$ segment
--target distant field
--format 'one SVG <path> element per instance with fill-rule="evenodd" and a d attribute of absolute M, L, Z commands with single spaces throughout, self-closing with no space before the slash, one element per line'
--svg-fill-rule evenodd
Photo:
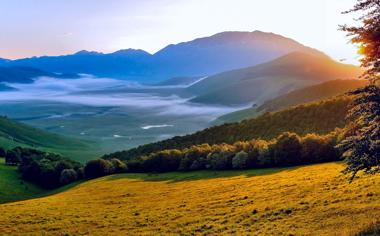
<path fill-rule="evenodd" d="M 159 235 L 175 234 L 190 235 L 194 234 L 237 235 L 348 235 L 363 231 L 377 219 L 380 213 L 380 175 L 370 176 L 361 176 L 350 185 L 340 171 L 345 167 L 339 163 L 331 163 L 296 168 L 217 172 L 210 171 L 158 174 L 126 174 L 110 176 L 83 183 L 67 191 L 54 195 L 38 199 L 0 205 L 0 231 L 5 235 L 23 234 L 32 235 Z"/>

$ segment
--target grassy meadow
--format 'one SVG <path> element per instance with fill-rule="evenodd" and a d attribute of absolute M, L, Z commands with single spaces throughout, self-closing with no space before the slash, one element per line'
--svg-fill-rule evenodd
<path fill-rule="evenodd" d="M 380 212 L 380 176 L 359 176 L 353 183 L 349 184 L 346 176 L 342 176 L 341 171 L 344 167 L 340 162 L 283 169 L 275 169 L 219 172 L 207 171 L 180 173 L 150 174 L 125 174 L 109 176 L 82 183 L 64 192 L 41 198 L 0 205 L 0 234 L 9 235 L 21 234 L 32 235 L 175 235 L 205 235 L 209 234 L 224 235 L 353 235 L 375 226 Z"/>
<path fill-rule="evenodd" d="M 58 193 L 66 190 L 81 182 L 74 183 L 57 189 L 52 190 L 48 190 L 40 187 L 32 183 L 25 181 L 21 179 L 21 175 L 16 166 L 9 166 L 5 165 L 5 162 L 3 158 L 0 158 L 0 204 L 11 202 L 13 202 L 41 197 Z M 1 236 L 1 230 L 0 233 Z"/>

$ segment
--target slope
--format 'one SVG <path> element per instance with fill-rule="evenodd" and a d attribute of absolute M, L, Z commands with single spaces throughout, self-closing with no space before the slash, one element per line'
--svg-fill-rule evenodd
<path fill-rule="evenodd" d="M 16 146 L 24 146 L 28 147 L 39 148 L 49 151 L 57 152 L 66 155 L 75 159 L 79 157 L 81 152 L 86 152 L 89 148 L 88 143 L 76 139 L 65 137 L 42 130 L 11 120 L 5 117 L 0 117 L 0 147 L 6 148 L 6 149 L 15 147 Z M 77 155 L 74 153 L 78 152 Z"/>
<path fill-rule="evenodd" d="M 249 108 L 227 114 L 217 119 L 213 124 L 220 124 L 232 122 L 237 122 L 246 119 L 257 117 L 257 116 L 266 112 L 272 112 L 281 110 L 287 108 L 305 103 L 318 101 L 339 95 L 347 92 L 354 89 L 365 86 L 368 82 L 364 80 L 333 80 L 335 81 L 330 81 L 320 84 L 308 87 L 294 91 L 265 102 L 261 106 Z"/>
<path fill-rule="evenodd" d="M 228 105 L 254 104 L 259 105 L 266 101 L 295 90 L 328 81 L 339 79 L 357 79 L 362 71 L 357 67 L 350 65 L 341 64 L 324 55 L 314 55 L 305 53 L 295 52 L 267 63 L 252 67 L 236 70 L 226 72 L 209 77 L 190 87 L 189 90 L 198 95 L 192 102 L 200 103 Z"/>
<path fill-rule="evenodd" d="M 118 235 L 122 234 L 141 235 L 166 235 L 170 234 L 181 235 L 199 234 L 216 235 L 284 235 L 349 235 L 363 231 L 377 219 L 380 212 L 380 175 L 372 176 L 362 176 L 350 185 L 342 174 L 343 164 L 330 163 L 296 168 L 221 172 L 208 171 L 185 173 L 172 173 L 156 175 L 149 174 L 127 174 L 111 176 L 83 183 L 69 190 L 52 196 L 14 203 L 0 205 L 0 231 L 7 235 L 21 234 L 30 235 Z"/>
<path fill-rule="evenodd" d="M 308 133 L 326 134 L 337 128 L 343 128 L 346 123 L 345 118 L 351 98 L 344 95 L 324 101 L 301 105 L 277 112 L 273 113 L 266 113 L 254 119 L 245 120 L 239 123 L 233 123 L 212 127 L 195 133 L 190 135 L 176 137 L 166 140 L 141 146 L 128 150 L 105 155 L 104 158 L 117 158 L 123 160 L 129 160 L 144 155 L 161 150 L 170 149 L 182 149 L 194 145 L 206 143 L 210 144 L 231 143 L 238 141 L 249 140 L 258 138 L 268 140 L 276 137 L 283 132 L 294 132 L 302 136 Z"/>

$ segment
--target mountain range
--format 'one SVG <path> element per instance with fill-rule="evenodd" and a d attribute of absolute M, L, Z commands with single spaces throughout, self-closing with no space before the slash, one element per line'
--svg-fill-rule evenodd
<path fill-rule="evenodd" d="M 81 51 L 74 54 L 61 56 L 48 56 L 36 57 L 14 60 L 0 60 L 0 66 L 24 66 L 31 67 L 50 72 L 59 73 L 91 74 L 96 76 L 117 78 L 142 81 L 158 81 L 179 76 L 186 76 L 190 77 L 199 76 L 208 76 L 225 71 L 252 66 L 267 62 L 295 51 L 318 55 L 323 55 L 323 53 L 311 48 L 305 46 L 291 39 L 276 34 L 257 31 L 252 32 L 222 32 L 209 37 L 200 38 L 192 41 L 176 44 L 169 45 L 156 53 L 151 54 L 142 50 L 131 49 L 121 50 L 108 54 L 88 51 Z"/>

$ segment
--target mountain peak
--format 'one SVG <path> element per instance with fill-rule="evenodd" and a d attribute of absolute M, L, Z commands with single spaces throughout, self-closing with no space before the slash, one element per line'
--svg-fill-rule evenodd
<path fill-rule="evenodd" d="M 104 54 L 99 52 L 93 51 L 82 50 L 77 52 L 73 55 L 101 55 Z"/>
<path fill-rule="evenodd" d="M 151 55 L 151 54 L 143 50 L 139 49 L 134 49 L 131 48 L 127 49 L 123 49 L 116 51 L 110 54 L 117 55 Z"/>

